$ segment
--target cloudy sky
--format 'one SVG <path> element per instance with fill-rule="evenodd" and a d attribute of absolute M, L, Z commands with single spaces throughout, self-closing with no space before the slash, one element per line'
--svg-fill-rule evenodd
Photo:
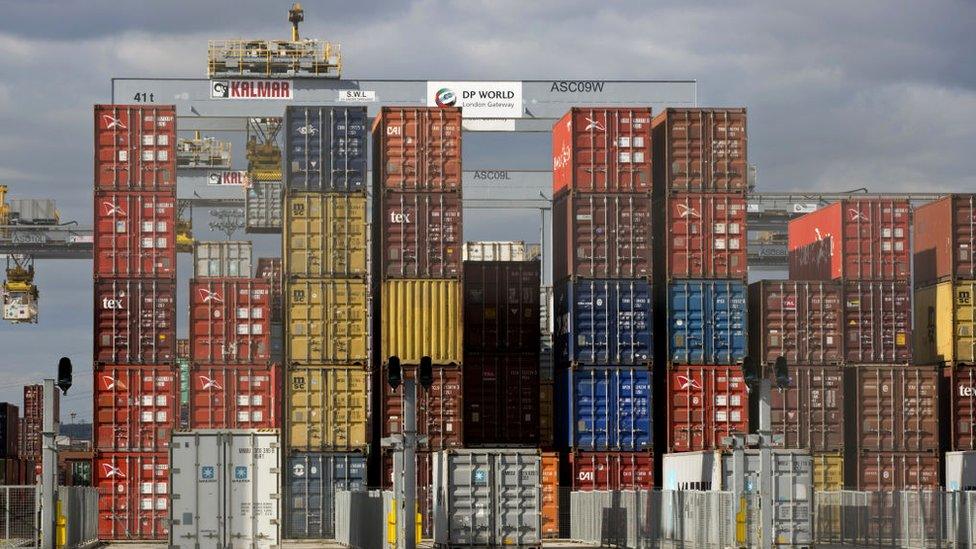
<path fill-rule="evenodd" d="M 758 165 L 760 190 L 975 190 L 976 182 L 971 160 L 976 134 L 976 4 L 970 1 L 742 2 L 598 2 L 579 0 L 501 1 L 307 2 L 303 34 L 340 41 L 344 56 L 344 75 L 355 78 L 505 79 L 697 79 L 701 105 L 747 105 L 750 117 L 750 161 Z M 112 76 L 204 76 L 207 39 L 237 37 L 285 38 L 287 2 L 227 0 L 150 2 L 94 0 L 0 1 L 0 179 L 15 197 L 56 197 L 64 218 L 91 223 L 91 105 L 108 101 Z M 20 385 L 50 372 L 63 353 L 75 358 L 76 384 L 61 409 L 90 416 L 91 264 L 83 260 L 40 263 L 41 323 L 35 326 L 0 325 L 0 398 L 20 403 Z M 466 167 L 545 168 L 550 160 L 524 151 L 546 150 L 538 142 L 485 142 L 480 153 L 465 157 Z M 483 214 L 469 216 L 466 238 L 538 238 L 534 215 L 504 225 Z"/>

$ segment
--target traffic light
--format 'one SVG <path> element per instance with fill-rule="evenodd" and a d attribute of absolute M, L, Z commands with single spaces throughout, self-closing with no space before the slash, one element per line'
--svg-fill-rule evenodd
<path fill-rule="evenodd" d="M 399 357 L 394 355 L 389 357 L 388 361 L 387 376 L 387 381 L 391 388 L 395 391 L 399 386 L 401 384 L 402 378 L 401 366 Z"/>
<path fill-rule="evenodd" d="M 432 360 L 430 356 L 422 356 L 420 360 L 418 375 L 418 383 L 426 390 L 430 388 L 433 381 L 432 364 Z"/>
<path fill-rule="evenodd" d="M 781 356 L 776 359 L 774 366 L 774 371 L 777 387 L 784 390 L 790 386 L 790 379 L 787 365 L 787 361 L 785 357 Z"/>
<path fill-rule="evenodd" d="M 66 395 L 68 390 L 72 384 L 72 365 L 71 360 L 67 357 L 63 357 L 59 360 L 58 367 L 58 373 L 56 385 L 60 388 L 63 394 Z"/>

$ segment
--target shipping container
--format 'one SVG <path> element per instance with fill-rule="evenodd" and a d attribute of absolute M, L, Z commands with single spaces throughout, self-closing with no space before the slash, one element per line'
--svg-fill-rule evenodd
<path fill-rule="evenodd" d="M 294 279 L 286 282 L 286 351 L 290 364 L 312 365 L 349 363 L 365 365 L 370 353 L 370 303 L 369 288 L 366 282 L 360 280 L 328 279 Z"/>
<path fill-rule="evenodd" d="M 466 446 L 502 446 L 519 445 L 539 447 L 539 367 L 537 354 L 531 353 L 510 353 L 470 353 L 466 355 L 463 370 L 464 433 Z"/>
<path fill-rule="evenodd" d="M 813 453 L 843 451 L 845 446 L 844 434 L 845 424 L 844 405 L 845 401 L 844 368 L 838 365 L 797 365 L 789 364 L 788 369 L 790 383 L 788 388 L 770 391 L 771 428 L 773 439 L 781 448 L 809 449 Z M 752 400 L 752 426 L 758 428 L 759 400 Z"/>
<path fill-rule="evenodd" d="M 553 225 L 555 245 L 553 256 L 554 279 L 558 281 L 571 276 L 590 278 L 649 278 L 652 273 L 652 221 L 650 196 L 646 194 L 590 194 L 575 192 L 564 192 L 556 195 L 553 205 Z"/>
<path fill-rule="evenodd" d="M 908 199 L 846 199 L 791 220 L 788 231 L 788 246 L 790 279 L 829 280 L 834 279 L 908 281 L 911 275 L 910 240 L 911 207 Z"/>
<path fill-rule="evenodd" d="M 957 363 L 972 364 L 976 363 L 976 281 L 951 281 L 915 290 L 915 305 L 914 354 L 917 364 L 953 364 Z"/>
<path fill-rule="evenodd" d="M 676 365 L 668 369 L 668 449 L 673 452 L 719 449 L 722 445 L 722 439 L 734 432 L 748 433 L 749 399 L 748 390 L 740 366 L 712 366 Z"/>
<path fill-rule="evenodd" d="M 428 192 L 460 191 L 462 154 L 461 108 L 427 107 L 382 107 L 372 126 L 373 143 L 375 148 L 373 155 L 374 163 L 373 175 L 377 190 Z"/>
<path fill-rule="evenodd" d="M 101 191 L 165 191 L 175 195 L 176 177 L 176 106 L 167 105 L 141 106 L 137 105 L 94 105 L 95 127 L 94 133 L 95 149 L 94 159 L 95 177 L 95 189 Z"/>
<path fill-rule="evenodd" d="M 553 539 L 559 537 L 559 498 L 560 486 L 559 477 L 560 461 L 558 452 L 542 452 L 541 457 L 541 491 L 542 495 L 541 514 L 541 534 L 544 539 Z"/>
<path fill-rule="evenodd" d="M 741 194 L 719 193 L 681 193 L 672 195 L 667 201 L 666 229 L 667 239 L 666 247 L 667 275 L 669 280 L 689 278 L 728 279 L 745 279 L 747 274 L 747 218 L 745 197 Z"/>
<path fill-rule="evenodd" d="M 95 195 L 94 277 L 145 278 L 174 278 L 176 274 L 176 245 L 175 241 L 176 199 L 170 194 L 147 192 L 102 192 Z"/>
<path fill-rule="evenodd" d="M 104 452 L 152 452 L 165 451 L 178 418 L 178 381 L 175 367 L 171 364 L 149 366 L 99 365 L 95 371 L 94 408 L 92 429 L 95 449 Z"/>
<path fill-rule="evenodd" d="M 169 548 L 234 547 L 248 547 L 254 549 L 270 549 L 279 547 L 280 531 L 280 456 L 279 431 L 270 429 L 215 430 L 206 429 L 174 433 L 170 453 L 172 497 L 170 508 Z"/>
<path fill-rule="evenodd" d="M 747 289 L 743 282 L 732 280 L 673 280 L 669 285 L 668 306 L 668 321 L 671 362 L 678 364 L 733 364 L 742 362 L 747 352 Z"/>
<path fill-rule="evenodd" d="M 287 106 L 285 114 L 285 181 L 289 192 L 362 192 L 366 191 L 368 120 L 366 107 L 310 106 Z"/>
<path fill-rule="evenodd" d="M 252 243 L 248 241 L 196 241 L 193 248 L 194 267 L 193 276 L 197 278 L 207 278 L 211 277 L 220 278 L 248 278 L 252 276 Z"/>
<path fill-rule="evenodd" d="M 652 125 L 655 184 L 661 192 L 724 192 L 743 193 L 748 190 L 747 129 L 747 113 L 745 108 L 668 108 L 654 117 Z"/>
<path fill-rule="evenodd" d="M 751 284 L 749 288 L 749 329 L 750 349 L 760 364 L 773 364 L 779 356 L 785 357 L 789 364 L 840 364 L 844 357 L 843 350 L 844 332 L 842 287 L 840 283 L 829 281 L 790 281 L 766 280 Z"/>
<path fill-rule="evenodd" d="M 635 365 L 650 361 L 652 354 L 652 303 L 651 286 L 647 280 L 570 279 L 558 285 L 555 290 L 556 330 L 556 357 L 563 362 L 570 361 L 586 365 Z"/>
<path fill-rule="evenodd" d="M 24 421 L 22 455 L 27 458 L 39 462 L 41 458 L 41 434 L 43 422 L 43 384 L 33 384 L 23 386 L 23 413 Z M 60 391 L 54 391 L 54 417 L 60 417 Z"/>
<path fill-rule="evenodd" d="M 55 225 L 59 223 L 60 219 L 60 214 L 56 207 L 56 202 L 51 199 L 11 199 L 5 200 L 9 206 L 9 224 L 14 225 Z"/>
<path fill-rule="evenodd" d="M 278 181 L 252 181 L 245 194 L 245 231 L 249 233 L 277 233 L 281 231 L 282 227 L 283 211 L 282 207 L 283 197 L 283 184 Z"/>
<path fill-rule="evenodd" d="M 199 278 L 190 281 L 190 325 L 191 357 L 193 361 L 205 364 L 267 364 L 270 359 L 270 327 L 271 305 L 270 285 L 266 280 L 255 278 Z"/>
<path fill-rule="evenodd" d="M 947 448 L 958 451 L 969 450 L 976 450 L 976 365 L 956 365 L 945 369 L 945 374 L 947 381 L 943 398 L 947 398 L 948 413 L 944 420 L 951 425 L 947 431 L 951 439 L 944 441 Z"/>
<path fill-rule="evenodd" d="M 976 278 L 976 260 L 973 255 L 976 251 L 976 194 L 953 194 L 915 208 L 913 229 L 914 281 L 917 288 L 932 285 L 938 282 L 956 278 L 971 279 Z"/>
<path fill-rule="evenodd" d="M 422 518 L 421 524 L 422 538 L 433 538 L 433 505 L 432 452 L 419 449 L 415 454 L 415 466 L 417 482 L 416 499 L 417 508 Z M 384 451 L 382 459 L 382 471 L 381 486 L 384 491 L 392 491 L 394 478 L 394 461 L 392 451 Z"/>
<path fill-rule="evenodd" d="M 281 424 L 281 408 L 282 384 L 280 367 L 276 364 L 254 365 L 198 365 L 190 371 L 189 402 L 189 429 L 258 429 L 279 428 Z"/>
<path fill-rule="evenodd" d="M 951 491 L 971 491 L 976 490 L 976 452 L 972 451 L 955 451 L 945 453 L 945 489 Z"/>
<path fill-rule="evenodd" d="M 938 454 L 934 453 L 870 452 L 860 452 L 856 455 L 858 459 L 857 480 L 857 489 L 876 492 L 890 492 L 906 490 L 933 490 L 939 487 L 940 460 Z"/>
<path fill-rule="evenodd" d="M 889 363 L 912 364 L 912 318 L 913 314 L 911 285 L 907 277 L 901 281 L 876 281 L 870 282 L 850 280 L 844 282 L 844 320 L 846 337 L 845 346 L 845 357 L 847 363 Z"/>
<path fill-rule="evenodd" d="M 464 301 L 463 305 L 464 321 L 464 351 L 505 352 L 510 353 L 529 352 L 538 355 L 540 338 L 540 261 L 469 261 L 464 263 L 463 279 Z"/>
<path fill-rule="evenodd" d="M 381 196 L 380 226 L 381 272 L 385 278 L 458 278 L 461 273 L 461 250 L 463 246 L 462 220 L 463 210 L 459 193 L 442 193 L 386 192 Z"/>
<path fill-rule="evenodd" d="M 650 368 L 646 365 L 635 367 L 607 367 L 589 368 L 575 367 L 561 370 L 557 375 L 558 382 L 557 413 L 557 435 L 560 445 L 582 451 L 641 451 L 651 449 L 653 428 L 652 415 L 652 376 Z"/>
<path fill-rule="evenodd" d="M 457 449 L 435 452 L 432 457 L 434 504 L 434 542 L 440 546 L 461 547 L 485 547 L 500 546 L 541 547 L 542 540 L 541 529 L 542 496 L 541 489 L 541 457 L 538 450 L 518 449 Z"/>
<path fill-rule="evenodd" d="M 280 324 L 283 318 L 283 277 L 282 262 L 281 258 L 257 258 L 255 277 L 268 281 L 270 287 L 271 301 L 271 325 Z"/>
<path fill-rule="evenodd" d="M 574 107 L 552 126 L 553 193 L 566 189 L 581 192 L 604 193 L 620 193 L 625 192 L 650 193 L 652 185 L 651 110 L 647 108 L 584 108 Z"/>
<path fill-rule="evenodd" d="M 358 194 L 291 193 L 287 200 L 288 213 L 284 238 L 286 269 L 290 277 L 364 277 L 368 274 L 370 240 L 367 209 L 367 196 Z"/>
<path fill-rule="evenodd" d="M 286 539 L 331 539 L 335 537 L 335 492 L 340 491 L 365 491 L 367 487 L 367 469 L 365 455 L 358 453 L 296 453 L 289 454 L 285 467 L 284 489 L 286 493 L 284 521 Z"/>
<path fill-rule="evenodd" d="M 421 356 L 430 356 L 435 363 L 460 364 L 462 359 L 463 323 L 461 284 L 459 280 L 433 279 L 387 280 L 382 284 L 381 315 L 382 336 L 381 355 L 385 359 L 390 356 L 398 356 L 403 363 L 419 363 Z"/>
<path fill-rule="evenodd" d="M 654 454 L 650 452 L 574 452 L 568 454 L 568 469 L 572 477 L 572 491 L 641 490 L 651 490 L 654 486 Z"/>
<path fill-rule="evenodd" d="M 370 438 L 370 395 L 369 372 L 365 367 L 333 366 L 292 367 L 287 374 L 287 394 L 286 407 L 288 416 L 286 446 L 291 451 L 319 452 L 324 451 L 367 451 Z"/>
<path fill-rule="evenodd" d="M 467 241 L 462 248 L 462 261 L 526 261 L 532 259 L 528 251 L 525 241 Z"/>
<path fill-rule="evenodd" d="M 169 528 L 169 456 L 165 453 L 100 453 L 94 462 L 95 483 L 98 493 L 98 540 L 167 540 Z"/>
<path fill-rule="evenodd" d="M 934 366 L 872 365 L 863 364 L 856 367 L 853 378 L 856 389 L 854 393 L 856 436 L 857 448 L 862 451 L 875 452 L 937 452 L 939 448 L 939 384 L 940 372 Z"/>
<path fill-rule="evenodd" d="M 844 454 L 840 452 L 832 453 L 813 454 L 813 488 L 815 492 L 833 492 L 843 490 L 845 485 L 844 478 Z"/>
<path fill-rule="evenodd" d="M 156 364 L 170 362 L 175 359 L 176 299 L 176 286 L 173 280 L 102 279 L 95 282 L 94 356 L 95 362 L 123 364 Z"/>
<path fill-rule="evenodd" d="M 428 391 L 417 385 L 416 413 L 417 434 L 428 438 L 427 449 L 434 450 L 462 446 L 464 442 L 463 425 L 464 421 L 463 374 L 461 366 L 435 364 L 433 368 L 433 382 Z M 381 413 L 383 437 L 402 433 L 403 388 L 394 391 L 387 383 L 382 383 Z M 415 379 L 417 365 L 402 364 L 402 375 L 404 379 Z M 387 368 L 385 363 L 381 372 L 382 380 L 387 380 Z"/>
<path fill-rule="evenodd" d="M 554 421 L 555 423 L 554 387 L 552 382 L 546 382 L 540 384 L 539 393 L 540 418 L 539 446 L 544 449 L 549 449 L 554 448 L 555 442 Z"/>
<path fill-rule="evenodd" d="M 3 401 L 0 405 L 0 458 L 17 458 L 21 455 L 19 443 L 19 410 L 17 406 Z"/>
<path fill-rule="evenodd" d="M 184 359 L 189 361 L 191 354 L 190 343 L 188 338 L 177 338 L 176 343 L 176 359 L 179 360 Z"/>

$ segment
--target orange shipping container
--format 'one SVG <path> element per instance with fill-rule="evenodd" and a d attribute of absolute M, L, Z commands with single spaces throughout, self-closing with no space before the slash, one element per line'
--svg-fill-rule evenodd
<path fill-rule="evenodd" d="M 401 191 L 460 191 L 461 184 L 461 110 L 457 108 L 423 107 L 383 107 L 372 128 L 374 151 L 373 177 L 378 179 L 377 189 Z"/>
<path fill-rule="evenodd" d="M 560 465 L 559 454 L 555 452 L 547 452 L 542 454 L 541 461 L 541 485 L 542 495 L 541 526 L 542 538 L 547 539 L 559 538 L 559 471 Z"/>
<path fill-rule="evenodd" d="M 653 136 L 655 183 L 662 192 L 725 192 L 744 193 L 748 187 L 747 138 L 747 117 L 745 108 L 670 108 L 655 116 L 653 122 Z"/>

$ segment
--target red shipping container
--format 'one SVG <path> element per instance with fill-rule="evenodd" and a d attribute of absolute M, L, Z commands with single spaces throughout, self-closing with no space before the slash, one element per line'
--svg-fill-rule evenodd
<path fill-rule="evenodd" d="M 782 439 L 782 447 L 808 449 L 812 452 L 839 452 L 845 449 L 844 431 L 845 427 L 844 405 L 845 401 L 844 368 L 839 365 L 798 365 L 789 367 L 790 385 L 786 390 L 772 390 L 770 397 L 772 437 Z M 753 409 L 754 425 L 758 426 L 758 410 L 755 405 Z"/>
<path fill-rule="evenodd" d="M 680 193 L 668 199 L 668 212 L 666 221 L 667 247 L 667 271 L 669 279 L 684 278 L 700 278 L 743 279 L 747 276 L 747 223 L 745 198 L 741 195 L 729 194 Z"/>
<path fill-rule="evenodd" d="M 889 492 L 905 490 L 930 490 L 939 488 L 940 459 L 937 453 L 862 452 L 858 454 L 857 481 L 857 489 L 875 492 Z"/>
<path fill-rule="evenodd" d="M 429 390 L 423 390 L 418 384 L 417 393 L 417 433 L 428 437 L 427 448 L 433 451 L 463 446 L 463 423 L 464 415 L 462 367 L 458 365 L 433 365 L 433 382 Z M 382 427 L 382 436 L 387 437 L 401 432 L 403 401 L 403 391 L 401 386 L 395 393 L 386 382 L 381 382 L 382 390 L 381 415 L 384 419 Z M 402 375 L 404 379 L 415 379 L 417 365 L 402 365 Z M 387 380 L 387 367 L 384 363 L 381 374 L 381 380 Z"/>
<path fill-rule="evenodd" d="M 976 194 L 954 194 L 929 203 L 915 209 L 914 214 L 913 252 L 914 258 L 914 280 L 916 287 L 928 286 L 951 278 L 976 279 L 976 260 L 973 255 L 976 251 Z"/>
<path fill-rule="evenodd" d="M 95 228 L 94 277 L 171 278 L 176 277 L 176 252 L 175 241 L 176 199 L 169 194 L 148 192 L 105 192 L 95 194 Z"/>
<path fill-rule="evenodd" d="M 854 280 L 844 282 L 845 357 L 848 363 L 889 363 L 912 364 L 912 327 L 913 311 L 911 286 L 907 279 L 896 282 L 865 282 Z"/>
<path fill-rule="evenodd" d="M 281 373 L 278 364 L 264 365 L 210 366 L 195 365 L 190 372 L 190 418 L 189 425 L 191 429 L 252 429 L 281 427 L 279 399 L 283 396 Z"/>
<path fill-rule="evenodd" d="M 645 194 L 585 194 L 574 192 L 565 192 L 557 195 L 553 208 L 554 239 L 557 243 L 553 254 L 555 280 L 563 280 L 570 276 L 593 278 L 649 278 L 652 273 L 652 221 L 650 196 Z"/>
<path fill-rule="evenodd" d="M 422 534 L 424 538 L 433 538 L 433 501 L 432 470 L 432 456 L 430 451 L 416 451 L 415 463 L 417 479 L 416 500 L 418 511 L 422 516 Z M 394 464 L 392 451 L 383 451 L 381 487 L 384 490 L 392 490 L 393 486 Z"/>
<path fill-rule="evenodd" d="M 266 280 L 253 278 L 201 278 L 190 281 L 190 338 L 193 361 L 208 364 L 266 364 L 270 359 L 271 338 L 270 329 L 271 304 L 270 285 Z"/>
<path fill-rule="evenodd" d="M 911 216 L 910 202 L 906 199 L 845 199 L 790 221 L 788 231 L 789 272 L 792 279 L 827 280 L 832 279 L 908 281 L 911 275 L 909 243 Z"/>
<path fill-rule="evenodd" d="M 378 189 L 419 192 L 424 191 L 461 191 L 461 110 L 457 108 L 433 107 L 383 107 L 372 128 L 373 142 L 375 147 L 373 175 L 379 178 Z"/>
<path fill-rule="evenodd" d="M 158 364 L 171 362 L 175 359 L 176 337 L 176 284 L 174 280 L 101 279 L 95 281 L 94 358 L 96 362 L 119 364 Z"/>
<path fill-rule="evenodd" d="M 537 353 L 473 353 L 466 356 L 464 362 L 464 436 L 466 445 L 520 445 L 539 446 L 540 408 L 539 362 Z"/>
<path fill-rule="evenodd" d="M 748 393 L 741 366 L 691 365 L 671 365 L 668 375 L 668 446 L 671 452 L 677 452 L 720 449 L 723 438 L 734 432 L 747 433 L 749 425 Z"/>
<path fill-rule="evenodd" d="M 464 325 L 462 331 L 465 351 L 532 352 L 538 354 L 540 337 L 540 261 L 466 261 L 464 265 L 464 301 L 463 305 Z"/>
<path fill-rule="evenodd" d="M 941 374 L 935 366 L 882 365 L 857 365 L 854 374 L 856 390 L 855 392 L 857 447 L 860 451 L 881 452 L 936 452 L 940 449 L 939 398 L 939 387 Z"/>
<path fill-rule="evenodd" d="M 655 184 L 666 192 L 724 192 L 745 193 L 748 188 L 747 134 L 747 116 L 745 108 L 668 108 L 654 117 L 653 124 Z"/>
<path fill-rule="evenodd" d="M 256 272 L 256 277 L 268 281 L 270 285 L 271 299 L 271 323 L 281 323 L 283 320 L 283 271 L 281 258 L 258 258 Z"/>
<path fill-rule="evenodd" d="M 383 217 L 381 221 L 382 243 L 382 273 L 385 278 L 458 278 L 461 273 L 461 250 L 463 245 L 462 224 L 462 203 L 459 193 L 413 193 L 387 192 L 381 197 Z"/>
<path fill-rule="evenodd" d="M 175 195 L 176 177 L 176 115 L 175 106 L 169 105 L 146 106 L 134 105 L 96 105 L 94 109 L 95 123 L 95 189 L 106 191 L 165 191 Z"/>
<path fill-rule="evenodd" d="M 652 186 L 651 110 L 647 108 L 576 108 L 572 109 L 554 124 L 552 131 L 553 193 L 567 189 L 579 192 L 608 193 L 623 193 L 627 192 L 650 193 Z"/>
<path fill-rule="evenodd" d="M 155 452 L 164 451 L 168 448 L 172 430 L 176 427 L 179 383 L 173 365 L 141 366 L 99 365 L 95 372 L 93 435 L 95 448 L 102 451 Z"/>
<path fill-rule="evenodd" d="M 945 376 L 948 382 L 946 386 L 949 408 L 949 417 L 951 438 L 947 445 L 954 451 L 976 450 L 976 365 L 961 365 L 945 368 Z"/>
<path fill-rule="evenodd" d="M 168 538 L 169 506 L 168 484 L 169 478 L 169 459 L 167 453 L 102 453 L 97 456 L 94 462 L 93 484 L 98 490 L 98 539 L 103 540 L 164 540 Z"/>
<path fill-rule="evenodd" d="M 654 457 L 652 452 L 573 452 L 568 455 L 570 469 L 572 473 L 572 491 L 635 490 L 652 490 L 654 485 Z"/>
<path fill-rule="evenodd" d="M 749 288 L 749 327 L 750 347 L 762 364 L 773 364 L 779 356 L 785 357 L 789 364 L 837 364 L 843 362 L 843 347 L 844 335 L 842 286 L 839 282 L 827 281 L 788 281 L 766 280 L 751 284 Z"/>

